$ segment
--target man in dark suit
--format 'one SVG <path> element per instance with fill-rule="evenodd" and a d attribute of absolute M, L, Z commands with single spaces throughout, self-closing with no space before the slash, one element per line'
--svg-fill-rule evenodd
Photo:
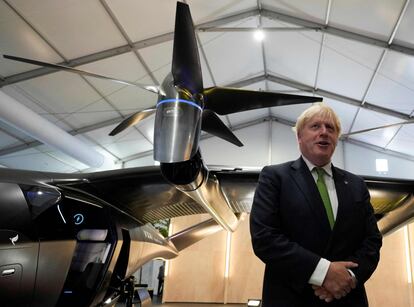
<path fill-rule="evenodd" d="M 276 165 L 264 167 L 260 175 L 250 216 L 250 228 L 254 253 L 266 264 L 263 288 L 262 307 L 273 307 L 347 306 L 351 307 L 368 306 L 364 284 L 374 271 L 379 260 L 379 251 L 382 244 L 382 238 L 377 226 L 366 185 L 360 177 L 333 166 L 331 161 L 341 130 L 339 119 L 332 109 L 324 104 L 314 104 L 299 117 L 295 128 L 301 156 L 298 160 Z"/>

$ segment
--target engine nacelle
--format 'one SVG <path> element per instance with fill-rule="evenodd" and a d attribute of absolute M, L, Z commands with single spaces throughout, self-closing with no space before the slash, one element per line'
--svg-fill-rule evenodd
<path fill-rule="evenodd" d="M 202 96 L 194 98 L 187 90 L 175 86 L 171 75 L 168 75 L 162 84 L 156 110 L 154 134 L 154 159 L 162 163 L 170 163 L 187 161 L 196 154 L 198 147 L 198 143 L 201 131 L 202 100 Z"/>
<path fill-rule="evenodd" d="M 181 190 L 185 191 L 189 191 L 197 189 L 208 177 L 208 172 L 201 158 L 199 151 L 197 151 L 195 155 L 190 159 L 186 161 L 182 162 L 172 163 L 161 163 L 160 165 L 162 174 L 166 179 L 177 187 Z"/>

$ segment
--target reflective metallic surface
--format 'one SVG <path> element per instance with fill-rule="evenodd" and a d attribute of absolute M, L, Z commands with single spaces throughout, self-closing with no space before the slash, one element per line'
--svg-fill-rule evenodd
<path fill-rule="evenodd" d="M 378 225 L 381 231 L 384 235 L 391 233 L 406 225 L 413 221 L 414 217 L 414 197 L 412 194 L 406 198 L 398 208 L 391 212 L 390 212 L 380 220 L 379 219 Z"/>
<path fill-rule="evenodd" d="M 205 179 L 202 184 L 198 188 L 194 190 L 182 190 L 182 192 L 189 196 L 202 206 L 222 227 L 228 231 L 235 231 L 239 223 L 238 219 L 233 211 L 229 205 L 229 202 L 226 196 L 222 191 L 218 180 L 214 174 L 210 173 L 206 181 Z"/>
<path fill-rule="evenodd" d="M 388 234 L 396 230 L 410 222 L 414 216 L 414 203 L 413 199 L 414 187 L 414 181 L 389 178 L 364 177 L 364 178 L 369 190 L 373 207 L 378 220 L 378 225 L 381 232 L 384 235 Z"/>
<path fill-rule="evenodd" d="M 192 103 L 194 100 L 190 93 L 173 85 L 174 81 L 170 73 L 163 83 L 161 87 L 163 94 L 159 96 L 155 119 L 154 140 L 154 159 L 160 162 L 169 163 L 186 161 L 195 155 L 198 149 L 198 143 L 200 135 L 202 108 L 196 103 Z"/>
<path fill-rule="evenodd" d="M 132 229 L 129 232 L 131 239 L 131 245 L 126 276 L 130 276 L 140 268 L 144 264 L 150 260 L 159 257 L 159 258 L 170 259 L 174 258 L 178 255 L 178 251 L 172 243 L 168 241 L 150 224 L 146 224 L 146 225 Z"/>
<path fill-rule="evenodd" d="M 404 204 L 410 196 L 412 194 L 408 192 L 403 192 L 387 190 L 380 190 L 376 188 L 371 188 L 370 190 L 371 200 L 374 210 L 376 214 L 385 214 L 392 211 L 397 208 L 404 205 Z"/>
<path fill-rule="evenodd" d="M 259 174 L 259 170 L 254 171 L 228 170 L 214 172 L 220 183 L 221 188 L 222 192 L 228 200 L 230 206 L 234 212 L 239 213 L 245 212 L 250 213 L 253 200 L 254 194 Z"/>
<path fill-rule="evenodd" d="M 180 251 L 206 237 L 223 230 L 223 228 L 213 219 L 209 219 L 186 229 L 169 237 L 169 239 L 174 245 L 178 251 Z"/>

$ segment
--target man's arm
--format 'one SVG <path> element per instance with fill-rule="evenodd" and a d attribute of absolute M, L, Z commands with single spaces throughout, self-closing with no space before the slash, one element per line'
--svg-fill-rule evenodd
<path fill-rule="evenodd" d="M 362 200 L 360 205 L 363 206 L 361 211 L 364 214 L 365 232 L 364 238 L 357 250 L 346 259 L 358 263 L 358 267 L 349 268 L 354 284 L 359 283 L 364 284 L 375 270 L 379 260 L 379 251 L 382 244 L 382 237 L 378 229 L 372 206 L 371 207 L 369 193 L 364 182 L 361 179 L 362 195 Z M 341 292 L 336 292 L 336 296 L 330 287 L 325 282 L 321 287 L 313 287 L 315 291 L 316 296 L 327 301 L 331 301 L 334 297 L 338 299 Z"/>
<path fill-rule="evenodd" d="M 347 260 L 355 262 L 359 264 L 358 268 L 352 269 L 352 271 L 355 275 L 359 283 L 365 283 L 375 270 L 379 261 L 380 253 L 380 249 L 382 245 L 382 236 L 378 228 L 376 219 L 374 215 L 374 211 L 370 202 L 370 196 L 365 184 L 361 179 L 363 187 L 363 202 L 359 205 L 363 206 L 361 211 L 364 215 L 365 229 L 365 236 L 360 246 Z"/>

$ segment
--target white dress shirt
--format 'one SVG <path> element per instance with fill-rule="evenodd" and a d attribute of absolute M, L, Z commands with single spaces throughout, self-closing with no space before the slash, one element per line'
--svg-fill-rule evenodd
<path fill-rule="evenodd" d="M 331 162 L 326 165 L 322 166 L 325 172 L 324 180 L 326 185 L 331 204 L 332 209 L 334 218 L 335 221 L 336 219 L 338 208 L 338 200 L 332 173 L 332 166 Z M 321 258 L 317 265 L 308 282 L 309 283 L 315 285 L 320 286 L 322 285 L 329 268 L 330 263 L 331 262 L 324 258 Z M 318 176 L 317 172 L 314 169 L 316 166 L 308 160 L 303 156 L 302 156 L 312 175 L 316 183 Z"/>

